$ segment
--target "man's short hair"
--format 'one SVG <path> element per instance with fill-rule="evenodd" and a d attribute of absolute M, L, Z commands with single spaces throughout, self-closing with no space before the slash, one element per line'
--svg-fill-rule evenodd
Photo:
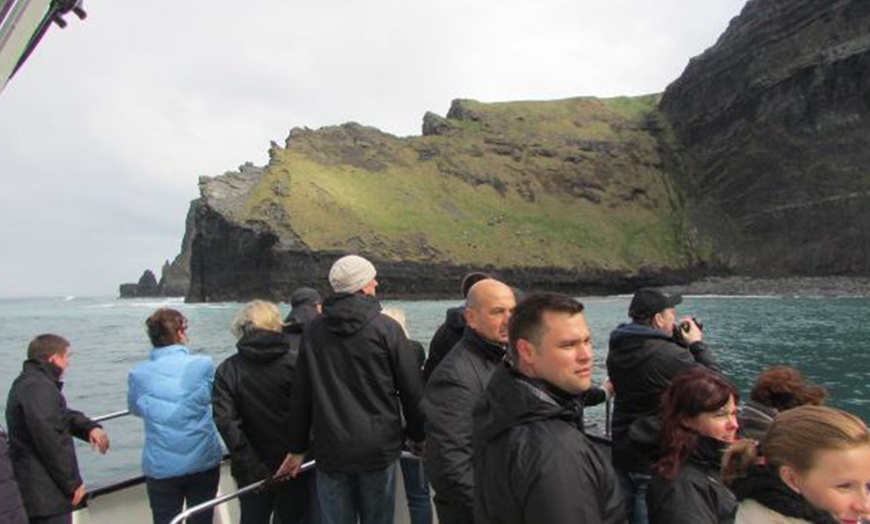
<path fill-rule="evenodd" d="M 546 292 L 529 294 L 521 301 L 517 305 L 509 322 L 509 355 L 512 362 L 517 363 L 518 359 L 516 344 L 521 338 L 538 345 L 543 337 L 545 327 L 543 319 L 545 312 L 560 313 L 565 313 L 571 316 L 584 312 L 584 305 L 575 299 L 563 294 Z"/>
<path fill-rule="evenodd" d="M 178 343 L 178 332 L 187 327 L 187 319 L 179 311 L 169 308 L 160 308 L 145 320 L 148 335 L 152 345 L 156 348 L 172 345 Z"/>
<path fill-rule="evenodd" d="M 41 334 L 33 339 L 28 346 L 28 351 L 27 355 L 28 359 L 42 361 L 47 361 L 53 355 L 62 355 L 70 346 L 69 341 L 61 336 L 53 334 Z"/>

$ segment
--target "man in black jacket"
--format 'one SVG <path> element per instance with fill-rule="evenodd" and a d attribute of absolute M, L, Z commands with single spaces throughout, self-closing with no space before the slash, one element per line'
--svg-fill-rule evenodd
<path fill-rule="evenodd" d="M 616 476 L 606 456 L 578 428 L 579 396 L 590 388 L 593 365 L 591 335 L 583 314 L 583 305 L 570 297 L 551 293 L 529 295 L 518 304 L 510 325 L 510 361 L 495 371 L 484 395 L 474 410 L 474 436 L 475 520 L 477 524 L 556 524 L 573 523 L 598 524 L 625 523 L 625 512 Z"/>
<path fill-rule="evenodd" d="M 10 390 L 6 408 L 6 417 L 9 433 L 12 464 L 31 524 L 63 524 L 72 522 L 71 511 L 85 497 L 85 489 L 79 471 L 72 436 L 87 441 L 102 454 L 108 450 L 109 442 L 101 427 L 80 412 L 69 409 L 61 392 L 63 374 L 69 365 L 71 353 L 69 341 L 57 335 L 43 334 L 32 340 L 28 348 L 28 359 L 24 363 L 22 372 L 15 380 Z"/>
<path fill-rule="evenodd" d="M 440 524 L 471 524 L 474 520 L 474 498 L 472 464 L 472 408 L 483 392 L 493 372 L 503 359 L 508 338 L 508 322 L 515 306 L 514 293 L 510 287 L 496 280 L 485 279 L 472 286 L 468 294 L 465 312 L 466 326 L 462 338 L 444 359 L 427 382 L 424 395 L 424 405 L 427 417 L 427 444 L 425 452 L 425 470 L 435 493 L 434 499 Z"/>
<path fill-rule="evenodd" d="M 317 458 L 317 491 L 324 523 L 337 523 L 386 524 L 393 522 L 395 473 L 405 435 L 411 440 L 412 450 L 420 454 L 424 438 L 423 415 L 420 405 L 422 382 L 419 365 L 410 342 L 397 322 L 383 314 L 375 295 L 377 285 L 375 268 L 367 259 L 349 254 L 335 262 L 329 273 L 329 281 L 335 293 L 324 301 L 322 315 L 310 323 L 306 329 L 298 362 L 291 407 L 292 424 L 288 436 L 290 454 L 275 475 L 297 474 L 309 445 Z M 403 432 L 402 414 L 406 424 Z"/>
<path fill-rule="evenodd" d="M 701 364 L 718 372 L 718 367 L 710 350 L 702 340 L 702 332 L 691 317 L 684 317 L 677 325 L 675 306 L 681 302 L 681 297 L 665 295 L 656 289 L 642 288 L 635 293 L 628 310 L 633 322 L 618 326 L 611 334 L 606 362 L 609 376 L 615 391 L 612 437 L 613 445 L 612 462 L 619 476 L 630 512 L 630 524 L 647 524 L 646 493 L 651 477 L 651 470 L 657 450 L 645 442 L 658 440 L 647 433 L 656 430 L 662 392 L 670 385 L 674 377 L 685 369 Z M 675 324 L 682 331 L 682 345 L 674 337 Z"/>
<path fill-rule="evenodd" d="M 437 329 L 430 342 L 428 355 L 423 367 L 423 377 L 426 382 L 438 365 L 461 338 L 465 325 L 465 320 L 464 316 L 465 304 L 450 308 L 446 311 L 445 320 Z M 463 299 L 467 298 L 470 288 L 478 282 L 491 277 L 485 273 L 477 272 L 471 272 L 464 276 L 461 283 L 461 292 Z"/>

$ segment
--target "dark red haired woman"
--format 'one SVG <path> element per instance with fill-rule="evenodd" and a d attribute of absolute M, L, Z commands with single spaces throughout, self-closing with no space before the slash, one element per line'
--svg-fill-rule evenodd
<path fill-rule="evenodd" d="M 721 483 L 721 463 L 723 454 L 728 445 L 737 439 L 737 405 L 739 394 L 736 388 L 720 375 L 702 368 L 695 368 L 679 375 L 662 396 L 662 430 L 660 440 L 661 458 L 654 468 L 653 478 L 647 496 L 650 524 L 724 524 L 733 522 L 737 507 L 735 496 Z"/>

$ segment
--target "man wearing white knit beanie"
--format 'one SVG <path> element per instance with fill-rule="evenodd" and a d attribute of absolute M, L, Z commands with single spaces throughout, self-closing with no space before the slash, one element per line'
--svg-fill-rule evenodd
<path fill-rule="evenodd" d="M 361 292 L 366 295 L 375 295 L 375 290 L 377 286 L 375 267 L 369 260 L 357 255 L 347 255 L 336 261 L 331 268 L 329 274 L 329 282 L 335 293 L 352 293 Z"/>
<path fill-rule="evenodd" d="M 317 461 L 317 492 L 323 524 L 393 524 L 396 467 L 404 441 L 409 439 L 414 453 L 423 454 L 422 374 L 413 347 L 398 322 L 382 314 L 375 293 L 378 284 L 374 264 L 359 255 L 347 255 L 334 262 L 328 276 L 333 293 L 323 301 L 322 315 L 313 320 L 306 329 L 298 360 L 291 402 L 291 425 L 288 438 L 290 452 L 276 475 L 297 474 L 306 454 L 311 450 Z"/>

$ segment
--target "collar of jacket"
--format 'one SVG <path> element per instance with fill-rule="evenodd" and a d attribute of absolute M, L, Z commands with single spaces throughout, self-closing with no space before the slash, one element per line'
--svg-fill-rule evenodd
<path fill-rule="evenodd" d="M 571 420 L 574 420 L 582 415 L 582 403 L 578 401 L 582 397 L 570 394 L 542 379 L 527 376 L 522 373 L 515 367 L 511 363 L 506 361 L 505 365 L 514 376 L 537 398 L 547 403 L 564 409 L 563 418 Z"/>
<path fill-rule="evenodd" d="M 489 340 L 485 338 L 473 329 L 466 325 L 463 334 L 463 339 L 468 345 L 481 351 L 486 358 L 495 361 L 502 361 L 506 353 L 506 346 Z"/>
<path fill-rule="evenodd" d="M 674 342 L 673 336 L 651 326 L 632 322 L 619 325 L 611 334 L 611 340 L 636 337 L 637 338 L 650 338 L 668 340 Z"/>
<path fill-rule="evenodd" d="M 746 476 L 735 480 L 733 487 L 733 491 L 738 500 L 751 499 L 772 510 L 788 517 L 803 519 L 815 524 L 837 524 L 838 520 L 833 517 L 827 512 L 813 506 L 800 494 L 794 491 L 785 484 L 774 469 L 766 466 L 754 466 L 750 467 Z"/>
<path fill-rule="evenodd" d="M 58 389 L 62 389 L 63 385 L 63 381 L 60 379 L 63 373 L 63 370 L 57 366 L 49 362 L 33 359 L 29 359 L 24 362 L 23 370 L 26 372 L 30 371 L 45 374 L 57 385 Z"/>
<path fill-rule="evenodd" d="M 172 345 L 160 347 L 151 349 L 150 358 L 152 361 L 161 359 L 174 354 L 189 354 L 189 350 L 185 346 L 177 344 Z"/>
<path fill-rule="evenodd" d="M 698 435 L 695 448 L 688 458 L 688 461 L 695 463 L 705 470 L 713 472 L 719 477 L 720 473 L 723 454 L 728 447 L 729 443 L 704 435 Z"/>

